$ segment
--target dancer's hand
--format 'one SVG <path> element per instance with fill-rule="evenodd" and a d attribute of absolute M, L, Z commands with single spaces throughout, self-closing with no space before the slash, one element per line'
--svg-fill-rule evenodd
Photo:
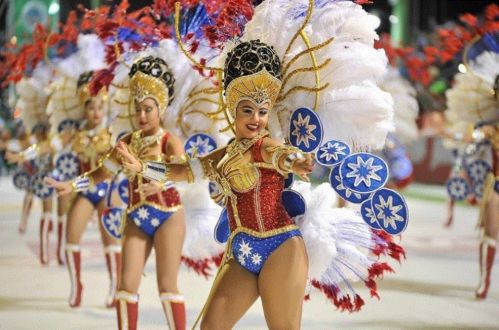
<path fill-rule="evenodd" d="M 308 175 L 312 172 L 313 168 L 313 157 L 311 153 L 304 153 L 304 158 L 296 160 L 294 164 L 293 163 L 292 171 L 296 174 L 300 176 L 304 181 L 309 182 L 310 182 Z"/>
<path fill-rule="evenodd" d="M 22 158 L 20 154 L 18 153 L 11 152 L 6 150 L 5 157 L 7 161 L 7 162 L 12 163 L 22 163 Z"/>
<path fill-rule="evenodd" d="M 117 150 L 119 154 L 119 158 L 122 166 L 128 171 L 132 173 L 140 173 L 142 170 L 142 164 L 137 157 L 133 155 L 129 150 L 127 145 L 122 141 L 120 141 L 117 145 Z"/>
<path fill-rule="evenodd" d="M 143 184 L 140 188 L 138 188 L 135 190 L 136 192 L 144 194 L 145 197 L 159 193 L 162 189 L 163 188 L 161 183 L 159 182 L 153 181 L 155 182 L 151 182 Z"/>
<path fill-rule="evenodd" d="M 71 182 L 69 181 L 58 181 L 50 177 L 46 177 L 44 180 L 45 183 L 51 187 L 55 189 L 56 189 L 58 196 L 61 196 L 69 194 L 73 191 L 73 186 Z"/>

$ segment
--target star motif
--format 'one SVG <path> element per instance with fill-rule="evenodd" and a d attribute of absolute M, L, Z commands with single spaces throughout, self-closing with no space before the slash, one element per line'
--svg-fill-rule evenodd
<path fill-rule="evenodd" d="M 109 215 L 106 220 L 105 219 L 108 228 L 111 232 L 116 234 L 116 236 L 119 232 L 119 229 L 121 225 L 121 213 L 119 212 L 110 212 Z"/>
<path fill-rule="evenodd" d="M 151 225 L 154 227 L 158 227 L 160 225 L 160 221 L 156 218 L 153 218 L 151 221 Z"/>
<path fill-rule="evenodd" d="M 127 186 L 121 186 L 120 189 L 120 194 L 122 198 L 127 198 L 129 197 L 129 193 L 128 188 Z"/>
<path fill-rule="evenodd" d="M 40 196 L 45 196 L 49 194 L 50 192 L 50 188 L 42 182 L 41 181 L 37 181 L 36 186 L 36 190 Z"/>
<path fill-rule="evenodd" d="M 262 257 L 257 253 L 256 253 L 252 255 L 252 260 L 253 264 L 258 265 L 262 262 Z"/>
<path fill-rule="evenodd" d="M 340 176 L 335 176 L 336 180 L 340 183 L 335 188 L 339 191 L 345 190 L 345 195 L 348 199 L 352 194 L 358 199 L 359 199 L 362 197 L 360 193 L 358 193 L 346 188 L 341 181 L 341 180 Z"/>
<path fill-rule="evenodd" d="M 242 243 L 239 244 L 239 250 L 242 254 L 243 257 L 246 257 L 250 255 L 251 253 L 252 248 L 249 245 L 249 243 L 247 243 L 243 240 L 242 239 Z"/>
<path fill-rule="evenodd" d="M 470 173 L 473 178 L 481 178 L 485 176 L 487 171 L 487 170 L 483 164 L 479 163 L 474 163 L 470 165 L 469 170 Z"/>
<path fill-rule="evenodd" d="M 139 227 L 141 226 L 141 222 L 140 222 L 139 218 L 136 218 L 133 220 L 135 224 Z"/>
<path fill-rule="evenodd" d="M 327 163 L 328 162 L 332 159 L 336 161 L 340 160 L 339 159 L 339 155 L 345 155 L 347 154 L 343 151 L 347 148 L 346 147 L 341 145 L 337 142 L 333 143 L 329 142 L 327 142 L 327 144 L 319 149 L 320 154 L 319 158 L 325 158 Z"/>
<path fill-rule="evenodd" d="M 460 181 L 455 180 L 450 183 L 450 191 L 453 192 L 454 195 L 463 196 L 465 195 L 466 191 L 465 185 Z"/>
<path fill-rule="evenodd" d="M 380 177 L 375 173 L 383 168 L 381 165 L 373 165 L 374 158 L 370 158 L 365 162 L 361 157 L 357 157 L 357 164 L 349 163 L 348 166 L 352 171 L 347 174 L 346 177 L 351 178 L 355 178 L 354 186 L 356 187 L 362 183 L 364 183 L 367 187 L 371 187 L 371 179 L 381 181 L 381 177 Z"/>
<path fill-rule="evenodd" d="M 379 212 L 377 216 L 378 219 L 383 221 L 384 228 L 388 228 L 390 225 L 393 229 L 397 229 L 396 221 L 400 222 L 404 222 L 404 218 L 403 218 L 397 213 L 402 209 L 403 205 L 393 205 L 393 199 L 390 195 L 387 200 L 384 200 L 383 196 L 379 196 L 379 204 L 374 205 Z"/>
<path fill-rule="evenodd" d="M 366 206 L 365 208 L 366 212 L 366 216 L 368 217 L 369 221 L 370 224 L 376 223 L 376 218 L 374 213 L 372 209 L 371 208 Z"/>
<path fill-rule="evenodd" d="M 68 156 L 66 156 L 61 159 L 60 166 L 60 168 L 65 176 L 70 176 L 76 174 L 78 170 L 78 165 L 74 160 L 74 159 Z"/>
<path fill-rule="evenodd" d="M 239 263 L 244 266 L 245 264 L 246 263 L 243 255 L 239 255 L 238 258 Z"/>
<path fill-rule="evenodd" d="M 147 219 L 149 217 L 149 213 L 147 209 L 143 207 L 141 207 L 140 209 L 139 207 L 137 214 L 138 212 L 138 217 L 141 219 Z"/>
<path fill-rule="evenodd" d="M 316 128 L 318 126 L 309 124 L 310 116 L 302 117 L 301 113 L 298 114 L 298 120 L 293 120 L 293 124 L 294 128 L 292 135 L 297 137 L 297 147 L 303 142 L 308 149 L 310 145 L 309 140 L 317 141 L 317 139 L 312 133 Z"/>
<path fill-rule="evenodd" d="M 198 135 L 195 141 L 189 141 L 189 147 L 186 151 L 188 154 L 198 156 L 203 156 L 208 153 L 214 149 L 213 145 L 210 144 L 210 142 L 209 138 L 205 138 L 205 139 L 200 135 Z"/>

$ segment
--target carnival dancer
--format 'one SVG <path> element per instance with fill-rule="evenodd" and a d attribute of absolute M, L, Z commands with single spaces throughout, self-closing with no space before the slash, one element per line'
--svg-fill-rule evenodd
<path fill-rule="evenodd" d="M 19 95 L 17 106 L 21 111 L 21 117 L 26 128 L 31 131 L 31 135 L 35 137 L 36 143 L 19 153 L 6 152 L 7 159 L 11 162 L 23 163 L 28 164 L 30 171 L 29 190 L 42 201 L 42 214 L 40 222 L 40 244 L 39 257 L 42 265 L 47 265 L 49 262 L 49 235 L 52 230 L 53 223 L 52 222 L 52 190 L 43 183 L 43 178 L 49 174 L 52 169 L 52 153 L 51 142 L 49 138 L 49 126 L 46 108 L 48 98 L 48 94 L 45 88 L 48 84 L 51 78 L 50 70 L 45 65 L 39 65 L 33 72 L 32 76 L 23 78 L 16 85 L 16 90 Z M 24 209 L 22 215 L 27 217 L 28 209 Z"/>
<path fill-rule="evenodd" d="M 153 246 L 156 253 L 157 279 L 160 297 L 168 324 L 171 329 L 185 329 L 185 316 L 184 297 L 178 292 L 177 279 L 185 230 L 182 206 L 178 192 L 170 182 L 162 185 L 150 181 L 140 175 L 129 175 L 129 199 L 126 224 L 123 230 L 123 257 L 122 274 L 118 293 L 116 294 L 118 323 L 119 329 L 136 329 L 138 316 L 138 291 L 144 266 Z M 129 84 L 130 94 L 135 105 L 133 116 L 137 130 L 125 135 L 120 141 L 127 144 L 138 158 L 153 160 L 167 160 L 183 155 L 183 146 L 180 139 L 161 127 L 161 119 L 173 98 L 175 79 L 168 64 L 160 58 L 150 56 L 142 58 L 134 63 L 129 73 L 130 79 Z M 117 173 L 122 160 L 113 148 L 95 169 L 77 178 L 73 183 L 49 180 L 50 184 L 57 188 L 61 194 L 70 193 L 73 187 L 78 191 L 90 188 Z"/>
<path fill-rule="evenodd" d="M 446 118 L 451 119 L 452 129 L 456 127 L 464 127 L 469 129 L 456 131 L 449 137 L 462 143 L 467 143 L 466 153 L 472 155 L 481 149 L 490 149 L 492 156 L 492 166 L 481 158 L 467 165 L 467 173 L 473 183 L 475 195 L 481 196 L 479 224 L 480 232 L 479 259 L 480 271 L 479 285 L 475 293 L 476 299 L 486 299 L 490 284 L 490 279 L 495 255 L 499 229 L 499 219 L 498 215 L 499 205 L 499 166 L 499 105 L 498 101 L 499 71 L 499 50 L 497 46 L 499 36 L 496 30 L 477 37 L 468 43 L 463 53 L 463 60 L 468 70 L 464 73 L 458 73 L 455 77 L 455 85 L 447 91 L 447 109 Z M 459 178 L 452 178 L 448 184 L 448 191 L 456 196 L 463 198 L 471 191 L 466 181 Z"/>
<path fill-rule="evenodd" d="M 74 135 L 70 144 L 71 151 L 75 153 L 79 163 L 79 173 L 85 173 L 97 167 L 99 159 L 110 150 L 110 134 L 104 123 L 104 104 L 107 96 L 102 92 L 96 96 L 90 96 L 88 89 L 88 83 L 93 72 L 87 72 L 79 76 L 78 82 L 69 82 L 63 79 L 65 84 L 57 87 L 51 104 L 53 113 L 60 111 L 65 112 L 60 107 L 68 103 L 67 97 L 68 90 L 73 91 L 73 98 L 76 98 L 76 106 L 80 109 L 76 115 L 81 115 L 85 119 L 83 125 Z M 88 191 L 79 193 L 72 202 L 67 215 L 66 238 L 66 254 L 67 266 L 71 282 L 71 290 L 69 301 L 70 307 L 78 307 L 81 303 L 83 287 L 81 280 L 81 251 L 80 242 L 84 231 L 93 213 L 96 211 L 101 218 L 105 205 L 105 197 L 109 182 L 103 182 Z M 103 228 L 99 225 L 110 281 L 109 291 L 105 303 L 107 307 L 115 307 L 115 295 L 119 279 L 121 259 L 121 247 L 119 241 L 109 236 Z M 66 156 L 67 166 L 73 166 L 74 158 Z M 68 179 L 67 175 L 58 179 Z M 62 163 L 61 173 L 65 165 Z M 62 153 L 62 157 L 68 153 Z"/>
<path fill-rule="evenodd" d="M 19 234 L 24 234 L 26 230 L 33 203 L 33 193 L 29 188 L 29 179 L 33 174 L 33 166 L 32 162 L 24 162 L 18 166 L 13 175 L 13 182 L 15 187 L 25 191 L 21 212 L 21 218 L 18 228 Z M 17 138 L 3 143 L 0 149 L 11 152 L 20 152 L 30 147 L 31 145 L 36 143 L 35 138 L 26 132 L 25 127 L 20 126 L 17 131 Z"/>
<path fill-rule="evenodd" d="M 310 205 L 306 212 L 292 219 L 284 205 L 285 177 L 294 172 L 305 180 L 312 169 L 312 154 L 276 140 L 286 136 L 286 121 L 297 106 L 310 104 L 326 118 L 331 119 L 332 114 L 327 114 L 324 100 L 318 97 L 318 92 L 324 93 L 330 103 L 345 101 L 362 90 L 370 95 L 366 98 L 376 99 L 375 107 L 378 123 L 370 134 L 359 134 L 346 127 L 355 125 L 350 116 L 338 117 L 341 123 L 325 120 L 329 126 L 336 125 L 341 128 L 338 135 L 361 148 L 383 145 L 386 133 L 390 128 L 391 98 L 374 85 L 358 83 L 365 80 L 358 76 L 336 88 L 348 86 L 351 93 L 331 93 L 334 85 L 320 85 L 318 76 L 328 64 L 336 62 L 326 59 L 333 54 L 331 33 L 348 20 L 363 21 L 368 16 L 360 7 L 349 2 L 301 2 L 267 1 L 258 7 L 253 18 L 245 28 L 244 41 L 236 45 L 227 55 L 223 69 L 208 67 L 223 75 L 223 88 L 226 94 L 220 105 L 235 136 L 229 144 L 203 157 L 188 159 L 182 162 L 152 162 L 137 158 L 125 144 L 119 144 L 118 150 L 124 159 L 122 164 L 130 171 L 155 180 L 191 181 L 206 177 L 216 184 L 213 196 L 226 206 L 228 234 L 224 259 L 202 314 L 202 329 L 231 329 L 257 298 L 261 298 L 268 328 L 297 329 L 300 325 L 302 305 L 307 278 L 340 308 L 352 311 L 360 309 L 364 301 L 355 292 L 352 298 L 340 288 L 342 283 L 351 288 L 348 281 L 363 280 L 376 296 L 374 278 L 390 268 L 387 264 L 372 260 L 369 256 L 378 247 L 385 252 L 388 248 L 381 237 L 373 233 L 353 210 L 332 208 L 333 192 L 327 184 L 308 192 Z M 373 36 L 368 26 L 364 31 L 340 36 L 339 49 L 355 48 L 364 50 L 362 55 L 374 61 L 361 61 L 373 67 L 372 72 L 383 74 L 383 53 L 370 53 L 368 40 Z M 305 144 L 320 138 L 311 134 L 318 125 L 289 133 Z M 319 30 L 314 32 L 317 38 L 311 41 L 305 32 L 308 23 Z M 339 66 L 328 67 L 328 73 L 340 69 L 348 57 L 339 53 Z M 298 51 L 292 47 L 300 34 L 305 45 Z M 284 20 L 270 21 L 274 12 L 281 12 Z M 259 40 L 255 40 L 256 35 L 271 41 L 275 48 Z M 348 110 L 360 113 L 365 109 L 359 101 L 358 107 Z M 290 90 L 305 91 L 304 95 L 293 94 Z M 318 260 L 317 249 L 321 249 L 323 260 Z M 327 79 L 346 78 L 331 74 Z M 310 53 L 314 54 L 312 62 L 307 60 Z M 401 253 L 400 249 L 391 245 L 392 250 Z M 299 116 L 297 121 L 309 120 Z M 334 135 L 331 130 L 323 134 Z M 312 227 L 323 229 L 320 233 Z M 337 249 L 337 244 L 347 247 Z M 365 71 L 358 67 L 358 74 Z M 293 31 L 290 26 L 300 27 Z M 323 57 L 315 58 L 319 52 Z M 324 26 L 332 29 L 323 31 Z"/>

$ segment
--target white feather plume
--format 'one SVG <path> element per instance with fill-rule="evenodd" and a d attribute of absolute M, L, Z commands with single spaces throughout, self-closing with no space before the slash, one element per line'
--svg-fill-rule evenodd
<path fill-rule="evenodd" d="M 20 111 L 20 115 L 24 125 L 28 132 L 32 130 L 36 124 L 41 123 L 48 124 L 48 118 L 46 108 L 49 95 L 49 91 L 47 87 L 52 77 L 52 70 L 41 62 L 33 72 L 32 76 L 22 78 L 16 85 L 16 91 L 18 98 L 16 106 Z"/>
<path fill-rule="evenodd" d="M 456 74 L 454 85 L 446 91 L 447 103 L 447 110 L 445 113 L 447 123 L 451 130 L 459 131 L 459 128 L 467 128 L 481 122 L 494 122 L 499 121 L 499 102 L 494 98 L 492 85 L 478 76 L 469 72 Z M 461 132 L 466 134 L 466 131 Z"/>
<path fill-rule="evenodd" d="M 302 185 L 292 187 L 304 196 L 307 206 L 306 213 L 294 219 L 299 226 L 306 246 L 309 260 L 309 278 L 321 281 L 322 283 L 339 285 L 346 281 L 356 281 L 367 278 L 368 269 L 376 261 L 369 258 L 369 251 L 374 245 L 369 228 L 361 218 L 358 213 L 353 210 L 345 208 L 335 208 L 336 197 L 329 184 L 324 183 L 307 193 L 307 187 Z"/>
<path fill-rule="evenodd" d="M 97 35 L 93 34 L 79 34 L 77 41 L 77 52 L 64 59 L 60 59 L 54 62 L 56 69 L 56 75 L 50 87 L 51 94 L 47 108 L 47 111 L 50 117 L 51 132 L 56 134 L 59 124 L 66 119 L 72 119 L 78 121 L 82 120 L 84 116 L 84 109 L 79 103 L 77 95 L 77 81 L 80 74 L 89 71 L 93 71 L 101 69 L 105 67 L 105 60 L 104 45 Z M 105 103 L 106 112 L 109 110 Z"/>
<path fill-rule="evenodd" d="M 469 63 L 471 71 L 486 81 L 489 85 L 493 85 L 497 76 L 499 73 L 499 54 L 491 51 L 485 51 L 474 60 Z"/>
<path fill-rule="evenodd" d="M 359 6 L 349 1 L 317 1 L 310 21 L 305 30 L 311 46 L 321 44 L 331 37 L 335 38 L 333 42 L 315 52 L 318 65 L 330 58 L 330 64 L 319 71 L 321 85 L 328 83 L 330 85 L 319 93 L 319 101 L 316 109 L 324 124 L 324 140 L 339 139 L 351 144 L 357 149 L 382 148 L 388 132 L 393 130 L 393 108 L 391 96 L 379 88 L 378 84 L 386 70 L 387 61 L 384 51 L 373 49 L 373 42 L 378 37 L 374 29 L 373 18 Z M 288 54 L 284 56 L 289 43 L 302 24 L 308 5 L 308 0 L 287 1 L 281 0 L 267 0 L 257 7 L 251 21 L 247 23 L 242 40 L 257 39 L 272 46 L 285 64 L 306 47 L 299 37 Z M 288 119 L 292 111 L 299 107 L 313 108 L 316 93 L 299 91 L 287 97 L 274 108 L 279 114 L 279 119 L 272 113 L 269 124 L 271 133 L 274 138 L 281 139 L 288 135 Z M 316 72 L 302 72 L 291 77 L 282 90 L 285 92 L 296 86 L 316 87 Z M 289 67 L 288 73 L 296 69 L 313 66 L 309 55 L 303 56 Z M 228 53 L 230 46 L 223 52 Z"/>
<path fill-rule="evenodd" d="M 402 77 L 396 68 L 390 68 L 385 75 L 381 84 L 381 88 L 393 97 L 394 103 L 395 135 L 404 145 L 418 138 L 418 129 L 416 123 L 416 119 L 418 115 L 419 109 L 418 103 L 416 97 L 416 91 L 407 80 Z"/>

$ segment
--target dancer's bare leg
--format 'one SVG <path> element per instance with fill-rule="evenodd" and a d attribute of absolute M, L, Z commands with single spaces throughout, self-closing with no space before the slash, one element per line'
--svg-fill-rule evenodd
<path fill-rule="evenodd" d="M 258 297 L 258 277 L 244 269 L 232 259 L 225 265 L 217 286 L 212 288 L 212 296 L 206 307 L 201 324 L 201 329 L 205 330 L 220 329 L 218 330 L 232 329 L 236 323 L 252 305 Z"/>
<path fill-rule="evenodd" d="M 302 307 L 308 272 L 308 260 L 304 243 L 300 237 L 295 237 L 288 240 L 282 245 L 268 258 L 263 267 L 258 280 L 258 286 L 267 323 L 268 328 L 274 330 L 287 330 L 300 329 L 302 311 Z"/>

